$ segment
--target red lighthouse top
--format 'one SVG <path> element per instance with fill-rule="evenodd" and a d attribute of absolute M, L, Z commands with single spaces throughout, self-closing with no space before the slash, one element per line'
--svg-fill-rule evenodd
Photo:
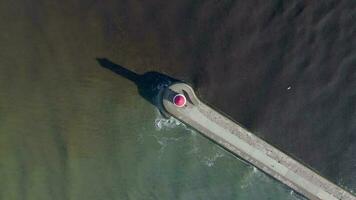
<path fill-rule="evenodd" d="M 178 107 L 182 107 L 185 106 L 186 102 L 186 97 L 182 94 L 179 94 L 175 95 L 173 99 L 173 103 Z"/>

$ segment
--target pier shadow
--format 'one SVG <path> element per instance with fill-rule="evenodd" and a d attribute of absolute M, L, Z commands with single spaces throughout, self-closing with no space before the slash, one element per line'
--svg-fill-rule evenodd
<path fill-rule="evenodd" d="M 106 58 L 96 58 L 101 67 L 105 68 L 133 82 L 137 85 L 138 91 L 141 96 L 150 103 L 156 107 L 162 112 L 163 111 L 162 102 L 162 93 L 164 89 L 173 83 L 178 82 L 182 82 L 178 80 L 171 77 L 158 72 L 152 71 L 147 72 L 143 74 L 138 74 L 118 64 L 112 62 Z"/>

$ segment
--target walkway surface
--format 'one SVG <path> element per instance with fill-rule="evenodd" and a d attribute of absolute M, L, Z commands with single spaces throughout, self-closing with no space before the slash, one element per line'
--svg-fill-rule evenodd
<path fill-rule="evenodd" d="M 176 83 L 165 89 L 163 93 L 163 106 L 166 112 L 183 122 L 238 156 L 249 162 L 258 168 L 271 176 L 287 185 L 299 193 L 312 200 L 356 200 L 356 197 L 311 170 L 287 155 L 246 130 L 234 122 L 200 101 L 195 94 L 193 89 L 189 85 L 182 83 Z M 187 102 L 186 106 L 179 108 L 172 103 L 172 99 L 176 93 L 184 94 L 187 98 Z"/>

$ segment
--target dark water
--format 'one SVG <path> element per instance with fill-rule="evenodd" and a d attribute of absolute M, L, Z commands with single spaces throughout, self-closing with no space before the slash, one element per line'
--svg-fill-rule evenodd
<path fill-rule="evenodd" d="M 187 80 L 195 85 L 204 99 L 216 107 L 230 115 L 260 136 L 305 162 L 334 181 L 351 189 L 356 188 L 356 65 L 356 41 L 355 32 L 356 2 L 351 0 L 335 1 L 193 1 L 181 1 L 165 3 L 160 2 L 142 3 L 128 3 L 121 14 L 125 19 L 122 25 L 138 43 L 146 45 L 148 41 L 156 43 L 152 52 L 157 51 L 160 56 L 154 64 L 159 66 L 180 78 Z"/>
<path fill-rule="evenodd" d="M 152 105 L 140 97 L 134 84 L 100 67 L 95 58 L 104 57 L 139 73 L 155 70 L 192 83 L 198 90 L 203 99 L 228 114 L 260 136 L 305 162 L 335 182 L 351 190 L 356 190 L 356 49 L 355 29 L 356 1 L 169 1 L 74 1 L 3 1 L 0 6 L 0 199 L 300 199 L 287 188 L 230 155 L 202 137 L 174 121 L 164 121 Z"/>

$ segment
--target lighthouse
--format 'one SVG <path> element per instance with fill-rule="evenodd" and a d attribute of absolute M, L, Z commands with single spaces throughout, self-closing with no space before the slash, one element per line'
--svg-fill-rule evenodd
<path fill-rule="evenodd" d="M 178 107 L 182 107 L 186 105 L 186 97 L 182 94 L 176 94 L 173 99 L 173 101 L 174 105 Z"/>

